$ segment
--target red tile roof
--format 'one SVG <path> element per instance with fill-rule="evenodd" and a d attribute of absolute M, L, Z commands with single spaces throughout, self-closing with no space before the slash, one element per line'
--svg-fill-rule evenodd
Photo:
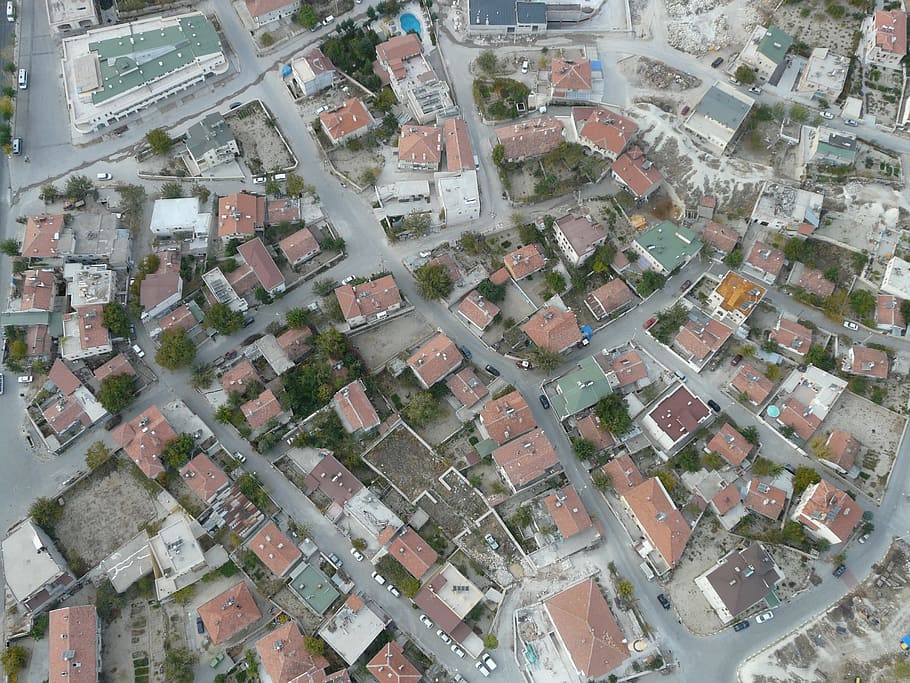
<path fill-rule="evenodd" d="M 762 271 L 776 277 L 780 272 L 783 267 L 785 258 L 783 252 L 760 242 L 756 242 L 752 248 L 747 259 L 748 263 Z"/>
<path fill-rule="evenodd" d="M 320 118 L 324 130 L 330 139 L 336 143 L 347 136 L 362 129 L 371 127 L 374 121 L 372 116 L 359 98 L 350 98 L 337 108 L 320 114 Z"/>
<path fill-rule="evenodd" d="M 336 504 L 341 506 L 362 488 L 363 484 L 328 451 L 322 451 L 323 457 L 310 472 L 307 478 L 308 490 L 318 489 L 327 496 Z"/>
<path fill-rule="evenodd" d="M 888 377 L 889 371 L 889 360 L 886 351 L 874 349 L 859 345 L 855 345 L 850 348 L 844 363 L 844 370 L 852 374 L 884 379 Z"/>
<path fill-rule="evenodd" d="M 256 647 L 262 666 L 272 683 L 324 683 L 325 679 L 324 669 L 328 666 L 328 661 L 322 656 L 315 657 L 307 651 L 303 634 L 295 621 L 290 621 L 257 640 Z"/>
<path fill-rule="evenodd" d="M 489 435 L 499 446 L 533 429 L 537 426 L 529 405 L 521 394 L 516 390 L 504 396 L 491 400 L 486 404 L 480 413 L 480 420 Z"/>
<path fill-rule="evenodd" d="M 253 429 L 257 429 L 265 425 L 272 419 L 277 417 L 282 411 L 282 407 L 270 389 L 265 389 L 258 397 L 247 402 L 240 406 L 242 412 L 248 423 Z"/>
<path fill-rule="evenodd" d="M 145 276 L 142 280 L 140 286 L 140 303 L 143 308 L 148 311 L 153 309 L 174 294 L 181 291 L 182 283 L 180 276 L 180 257 L 179 252 L 163 251 L 156 254 L 159 259 L 159 264 L 156 271 Z"/>
<path fill-rule="evenodd" d="M 187 463 L 180 471 L 180 475 L 197 496 L 206 502 L 210 502 L 220 490 L 227 486 L 229 482 L 227 475 L 204 453 L 200 453 Z"/>
<path fill-rule="evenodd" d="M 614 445 L 616 441 L 613 435 L 601 425 L 599 418 L 593 412 L 588 415 L 576 421 L 576 427 L 579 433 L 580 437 L 594 444 L 599 452 Z"/>
<path fill-rule="evenodd" d="M 265 197 L 245 192 L 242 192 L 220 198 L 218 206 L 218 237 L 243 236 L 253 236 L 256 230 L 264 228 L 266 212 Z"/>
<path fill-rule="evenodd" d="M 907 326 L 901 311 L 901 307 L 902 301 L 893 295 L 885 294 L 879 294 L 877 299 L 876 322 L 880 325 L 887 325 L 903 329 Z"/>
<path fill-rule="evenodd" d="M 817 415 L 807 412 L 808 408 L 798 400 L 790 396 L 784 401 L 781 413 L 778 419 L 779 422 L 792 428 L 796 434 L 804 441 L 808 442 L 820 426 L 821 422 Z"/>
<path fill-rule="evenodd" d="M 803 267 L 801 276 L 798 285 L 808 292 L 815 294 L 821 297 L 828 297 L 835 291 L 835 284 L 826 278 L 822 272 L 808 267 Z"/>
<path fill-rule="evenodd" d="M 180 328 L 189 331 L 199 323 L 186 304 L 181 304 L 179 307 L 161 317 L 158 322 L 160 329 L 164 331 L 174 328 Z"/>
<path fill-rule="evenodd" d="M 266 248 L 261 238 L 258 237 L 239 246 L 238 251 L 240 255 L 253 270 L 262 287 L 269 293 L 286 282 L 284 277 Z"/>
<path fill-rule="evenodd" d="M 458 313 L 479 330 L 485 330 L 493 321 L 500 312 L 500 308 L 494 303 L 486 299 L 475 290 L 472 290 L 462 301 L 456 309 Z"/>
<path fill-rule="evenodd" d="M 746 508 L 773 520 L 777 520 L 784 508 L 788 496 L 785 491 L 762 482 L 754 477 L 747 486 L 747 494 L 743 504 Z"/>
<path fill-rule="evenodd" d="M 286 259 L 291 265 L 295 265 L 306 258 L 316 255 L 320 250 L 319 245 L 309 228 L 305 228 L 293 233 L 279 242 L 279 247 L 284 254 Z"/>
<path fill-rule="evenodd" d="M 405 657 L 403 649 L 399 643 L 393 640 L 380 650 L 367 664 L 368 671 L 379 681 L 383 683 L 419 683 L 422 676 L 418 669 Z"/>
<path fill-rule="evenodd" d="M 509 271 L 506 267 L 502 267 L 493 272 L 489 277 L 490 280 L 493 284 L 498 285 L 505 284 L 509 280 L 511 276 Z"/>
<path fill-rule="evenodd" d="M 528 244 L 505 255 L 503 259 L 504 263 L 506 269 L 513 279 L 520 280 L 542 269 L 547 263 L 536 244 Z M 500 282 L 494 282 L 494 284 L 503 284 Z"/>
<path fill-rule="evenodd" d="M 629 188 L 635 197 L 643 197 L 649 194 L 658 185 L 663 181 L 663 175 L 645 156 L 641 149 L 632 146 L 626 153 L 616 159 L 611 168 L 612 172 L 622 184 Z"/>
<path fill-rule="evenodd" d="M 741 502 L 741 498 L 738 487 L 733 483 L 728 484 L 715 495 L 710 502 L 718 515 L 724 515 L 735 507 Z"/>
<path fill-rule="evenodd" d="M 263 563 L 272 573 L 279 577 L 283 577 L 302 558 L 302 553 L 297 547 L 277 526 L 274 522 L 269 521 L 259 532 L 248 541 L 247 546 Z"/>
<path fill-rule="evenodd" d="M 550 81 L 555 97 L 565 97 L 573 91 L 578 92 L 591 91 L 593 82 L 591 61 L 584 59 L 570 59 L 554 57 L 551 63 Z"/>
<path fill-rule="evenodd" d="M 756 367 L 749 363 L 744 363 L 730 384 L 739 392 L 747 394 L 752 402 L 757 405 L 762 404 L 767 398 L 773 388 L 774 384 L 761 373 Z"/>
<path fill-rule="evenodd" d="M 64 224 L 63 215 L 55 215 L 41 214 L 28 217 L 21 252 L 23 257 L 40 259 L 45 258 L 59 258 L 58 246 L 60 233 Z"/>
<path fill-rule="evenodd" d="M 792 320 L 781 315 L 779 318 L 775 328 L 769 334 L 770 338 L 789 351 L 801 356 L 805 355 L 811 346 L 812 338 L 812 331 L 794 320 Z"/>
<path fill-rule="evenodd" d="M 250 14 L 254 19 L 268 14 L 291 4 L 288 0 L 244 0 Z"/>
<path fill-rule="evenodd" d="M 834 429 L 830 434 L 825 444 L 829 452 L 828 456 L 825 459 L 835 464 L 848 472 L 853 466 L 859 453 L 861 446 L 860 442 L 852 435 L 848 432 L 838 429 Z"/>
<path fill-rule="evenodd" d="M 395 559 L 416 579 L 422 579 L 438 559 L 438 554 L 418 533 L 409 527 L 405 527 L 404 531 L 394 538 L 388 549 L 391 556 Z"/>
<path fill-rule="evenodd" d="M 204 623 L 206 631 L 213 644 L 218 645 L 231 639 L 245 629 L 258 621 L 262 615 L 250 591 L 245 582 L 242 581 L 199 607 L 197 611 Z"/>
<path fill-rule="evenodd" d="M 717 250 L 726 254 L 730 253 L 740 241 L 740 235 L 733 227 L 713 221 L 709 221 L 705 227 L 702 236 L 705 242 L 711 245 Z"/>
<path fill-rule="evenodd" d="M 458 367 L 462 363 L 463 357 L 452 340 L 441 333 L 435 336 L 414 353 L 408 360 L 408 364 L 417 377 L 427 387 L 432 386 Z"/>
<path fill-rule="evenodd" d="M 79 327 L 79 342 L 82 350 L 86 350 L 111 346 L 109 331 L 102 324 L 102 318 L 103 306 L 99 304 L 81 307 L 74 312 L 65 315 L 64 320 L 68 322 L 77 319 Z"/>
<path fill-rule="evenodd" d="M 27 349 L 27 357 L 44 356 L 49 355 L 53 345 L 53 339 L 49 332 L 49 327 L 46 325 L 33 325 L 26 328 L 26 332 L 25 341 Z"/>
<path fill-rule="evenodd" d="M 18 310 L 25 311 L 35 310 L 48 311 L 52 310 L 54 295 L 55 276 L 52 270 L 43 269 L 25 271 L 22 276 L 22 294 Z"/>
<path fill-rule="evenodd" d="M 95 606 L 90 605 L 81 605 L 52 610 L 49 614 L 48 635 L 49 656 L 47 663 L 50 672 L 49 676 L 51 680 L 62 680 L 68 683 L 96 683 L 99 675 L 98 666 L 100 641 L 99 637 L 100 629 Z M 64 677 L 60 678 L 61 670 Z"/>
<path fill-rule="evenodd" d="M 749 456 L 753 447 L 738 430 L 726 422 L 723 426 L 707 444 L 709 450 L 720 455 L 731 464 L 735 466 L 741 465 Z"/>
<path fill-rule="evenodd" d="M 519 161 L 532 157 L 540 156 L 557 148 L 563 141 L 564 127 L 561 121 L 552 116 L 546 116 L 527 120 L 520 123 L 510 124 L 496 128 L 495 132 L 499 144 L 503 144 L 504 152 L 504 160 L 509 161 Z"/>
<path fill-rule="evenodd" d="M 597 149 L 608 151 L 612 158 L 618 157 L 625 149 L 632 137 L 636 134 L 638 127 L 636 123 L 608 109 L 601 107 L 573 107 L 572 114 L 579 137 L 590 142 Z"/>
<path fill-rule="evenodd" d="M 560 462 L 553 446 L 542 429 L 538 429 L 530 433 L 505 444 L 496 449 L 492 454 L 493 459 L 502 471 L 515 490 L 519 489 L 533 482 L 542 476 Z"/>
<path fill-rule="evenodd" d="M 862 521 L 862 508 L 843 491 L 823 479 L 818 483 L 810 486 L 805 490 L 800 500 L 800 508 L 797 520 L 812 532 L 826 527 L 840 542 L 844 542 L 850 534 Z"/>
<path fill-rule="evenodd" d="M 120 353 L 109 361 L 97 368 L 94 372 L 95 378 L 100 382 L 110 376 L 125 374 L 132 376 L 136 374 L 130 360 L 122 353 Z"/>
<path fill-rule="evenodd" d="M 522 329 L 534 343 L 538 347 L 552 351 L 561 352 L 581 340 L 582 336 L 575 313 L 570 310 L 563 312 L 559 311 L 551 306 L 545 306 L 538 313 L 522 326 Z"/>
<path fill-rule="evenodd" d="M 632 385 L 648 377 L 648 370 L 637 350 L 631 350 L 615 356 L 602 353 L 595 354 L 594 359 L 612 385 L 615 381 L 622 388 Z"/>
<path fill-rule="evenodd" d="M 448 271 L 453 283 L 459 283 L 463 278 L 458 266 L 450 254 L 444 253 L 430 260 L 427 265 L 435 265 L 439 264 L 445 266 Z"/>
<path fill-rule="evenodd" d="M 350 433 L 370 430 L 380 425 L 380 419 L 378 414 L 367 396 L 363 382 L 358 379 L 339 390 L 333 397 L 333 404 L 339 416 L 346 431 Z"/>
<path fill-rule="evenodd" d="M 43 414 L 48 423 L 55 433 L 62 434 L 72 427 L 78 422 L 87 428 L 93 423 L 73 395 L 68 395 L 48 404 L 43 410 Z"/>
<path fill-rule="evenodd" d="M 475 170 L 474 156 L 467 127 L 465 121 L 460 118 L 450 118 L 445 121 L 443 130 L 445 146 L 446 162 L 446 170 L 450 172 L 465 170 Z"/>
<path fill-rule="evenodd" d="M 690 319 L 685 324 L 676 336 L 673 341 L 698 361 L 704 361 L 711 353 L 719 350 L 724 343 L 732 334 L 732 330 L 724 324 L 712 319 L 705 326 Z"/>
<path fill-rule="evenodd" d="M 650 478 L 634 488 L 621 494 L 626 503 L 634 515 L 637 522 L 668 565 L 673 567 L 680 559 L 691 534 L 691 529 L 657 478 Z"/>
<path fill-rule="evenodd" d="M 697 430 L 699 426 L 710 414 L 710 410 L 684 386 L 680 386 L 670 395 L 661 401 L 648 413 L 648 417 L 653 420 L 659 429 L 675 444 Z"/>
<path fill-rule="evenodd" d="M 83 384 L 61 358 L 56 358 L 47 378 L 54 384 L 63 395 L 70 395 Z"/>
<path fill-rule="evenodd" d="M 615 278 L 593 291 L 585 297 L 585 303 L 598 320 L 605 318 L 614 312 L 631 304 L 635 299 L 633 292 L 621 278 Z"/>
<path fill-rule="evenodd" d="M 334 292 L 346 320 L 372 316 L 395 309 L 401 305 L 402 301 L 399 289 L 393 275 L 386 275 L 375 280 L 355 285 L 344 285 L 337 288 Z"/>
<path fill-rule="evenodd" d="M 259 381 L 259 375 L 249 360 L 244 359 L 224 373 L 220 379 L 222 386 L 226 392 L 231 392 L 244 393 L 251 383 Z"/>
<path fill-rule="evenodd" d="M 567 539 L 592 527 L 593 523 L 573 486 L 569 485 L 551 494 L 544 499 L 544 503 L 558 530 L 563 539 Z"/>
<path fill-rule="evenodd" d="M 276 340 L 279 346 L 285 353 L 291 362 L 295 362 L 301 357 L 310 351 L 312 347 L 305 342 L 313 335 L 311 329 L 307 327 L 297 329 L 292 328 L 278 336 Z"/>
<path fill-rule="evenodd" d="M 606 463 L 601 469 L 611 477 L 613 487 L 618 495 L 623 495 L 625 491 L 629 490 L 643 483 L 644 479 L 634 462 L 628 454 L 623 454 Z"/>
<path fill-rule="evenodd" d="M 435 126 L 424 126 L 405 124 L 400 130 L 398 145 L 398 153 L 399 161 L 417 165 L 424 165 L 438 168 L 442 155 L 442 130 Z"/>
<path fill-rule="evenodd" d="M 897 9 L 887 10 L 875 10 L 874 19 L 875 43 L 882 51 L 900 55 L 907 55 L 907 12 Z"/>
<path fill-rule="evenodd" d="M 115 441 L 122 447 L 129 457 L 149 478 L 153 478 L 165 470 L 161 460 L 162 452 L 169 442 L 175 439 L 177 435 L 157 406 L 153 405 L 137 416 L 131 421 L 116 428 L 112 434 Z"/>
<path fill-rule="evenodd" d="M 376 46 L 376 54 L 381 63 L 387 65 L 397 60 L 405 60 L 420 55 L 423 51 L 421 42 L 419 37 L 410 33 L 396 36 Z"/>
<path fill-rule="evenodd" d="M 470 408 L 477 404 L 481 400 L 489 393 L 487 387 L 480 381 L 471 367 L 466 367 L 456 373 L 451 375 L 446 379 L 446 383 L 453 396 L 459 400 L 465 407 Z"/>

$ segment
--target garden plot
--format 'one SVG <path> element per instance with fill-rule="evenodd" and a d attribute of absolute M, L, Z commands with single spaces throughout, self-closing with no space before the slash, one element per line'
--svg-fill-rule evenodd
<path fill-rule="evenodd" d="M 293 169 L 297 164 L 289 148 L 280 134 L 273 119 L 260 102 L 256 101 L 237 110 L 226 118 L 229 127 L 237 140 L 243 159 L 254 174 Z"/>
<path fill-rule="evenodd" d="M 855 51 L 854 33 L 860 30 L 861 19 L 855 16 L 857 9 L 846 2 L 835 0 L 823 2 L 819 0 L 797 3 L 780 3 L 773 0 L 763 0 L 762 7 L 770 23 L 777 25 L 794 39 L 794 48 L 807 55 L 812 47 L 823 46 L 840 55 L 852 55 Z"/>
<path fill-rule="evenodd" d="M 528 202 L 537 202 L 570 194 L 583 185 L 596 182 L 607 169 L 607 162 L 599 157 L 586 155 L 583 147 L 573 143 L 562 143 L 557 149 L 539 158 L 530 160 L 517 164 L 506 164 L 508 180 L 506 184 L 510 189 L 510 195 L 515 201 Z"/>
<path fill-rule="evenodd" d="M 885 126 L 890 126 L 896 123 L 900 111 L 903 82 L 903 70 L 883 68 L 872 66 L 865 74 L 864 84 L 865 104 L 866 102 L 865 112 L 874 116 L 877 124 Z"/>

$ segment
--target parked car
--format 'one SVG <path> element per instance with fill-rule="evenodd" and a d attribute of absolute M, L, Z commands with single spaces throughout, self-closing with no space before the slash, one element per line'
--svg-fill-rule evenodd
<path fill-rule="evenodd" d="M 23 384 L 28 384 L 32 382 L 33 380 L 33 376 L 29 375 L 30 376 L 19 376 L 18 379 L 18 383 Z"/>
<path fill-rule="evenodd" d="M 670 609 L 671 605 L 669 599 L 662 593 L 657 596 L 658 601 L 664 609 Z"/>
<path fill-rule="evenodd" d="M 220 653 L 212 659 L 209 666 L 213 669 L 216 669 L 225 657 L 225 653 Z"/>
<path fill-rule="evenodd" d="M 96 176 L 97 180 L 105 181 L 107 180 L 111 180 L 113 175 L 107 172 L 103 172 L 101 173 L 97 173 Z"/>
<path fill-rule="evenodd" d="M 235 452 L 234 457 L 237 461 L 241 463 L 245 463 L 247 459 L 245 455 L 238 451 L 239 452 Z"/>
<path fill-rule="evenodd" d="M 791 474 L 795 475 L 796 471 L 795 467 L 793 465 L 789 464 L 785 464 L 783 468 Z"/>
<path fill-rule="evenodd" d="M 237 357 L 238 353 L 237 350 L 233 350 L 226 352 L 224 355 L 224 361 L 228 361 L 232 360 Z"/>
<path fill-rule="evenodd" d="M 541 404 L 544 409 L 549 409 L 550 407 L 550 403 L 546 395 L 542 394 L 539 396 L 539 400 Z"/>
<path fill-rule="evenodd" d="M 488 533 L 483 537 L 492 550 L 496 550 L 500 547 L 498 543 L 492 535 Z"/>
<path fill-rule="evenodd" d="M 204 623 L 200 616 L 197 616 L 196 621 L 197 633 L 202 634 L 205 632 Z"/>
<path fill-rule="evenodd" d="M 267 180 L 268 179 L 264 176 L 253 177 L 253 184 L 265 184 Z"/>
<path fill-rule="evenodd" d="M 355 560 L 359 562 L 364 560 L 365 555 L 356 548 L 352 547 L 350 550 L 350 554 L 355 558 Z"/>
<path fill-rule="evenodd" d="M 234 101 L 236 102 L 231 103 L 229 108 L 232 110 L 239 108 L 242 104 L 242 103 L 238 101 Z"/>
<path fill-rule="evenodd" d="M 437 629 L 436 634 L 443 642 L 447 644 L 451 643 L 451 638 L 441 629 Z"/>
<path fill-rule="evenodd" d="M 582 337 L 576 344 L 577 349 L 578 348 L 583 348 L 590 344 L 590 339 L 586 337 Z"/>
<path fill-rule="evenodd" d="M 689 105 L 685 105 L 681 110 L 681 114 L 682 116 L 686 116 L 690 111 L 690 107 Z"/>
<path fill-rule="evenodd" d="M 731 76 L 730 78 L 729 76 L 729 82 L 734 85 L 738 85 L 741 83 L 735 77 Z"/>
<path fill-rule="evenodd" d="M 328 557 L 329 562 L 337 569 L 341 568 L 343 562 L 336 554 L 332 553 Z"/>
<path fill-rule="evenodd" d="M 468 348 L 463 346 L 459 346 L 458 348 L 459 350 L 465 358 L 465 359 L 470 360 L 472 357 L 472 353 Z"/>
<path fill-rule="evenodd" d="M 772 611 L 767 611 L 755 617 L 756 623 L 760 624 L 773 619 L 774 615 Z"/>
<path fill-rule="evenodd" d="M 865 544 L 871 534 L 868 533 L 861 535 L 858 541 L 861 544 Z"/>
<path fill-rule="evenodd" d="M 848 329 L 856 331 L 860 329 L 857 323 L 853 321 L 849 320 L 845 320 L 843 323 L 843 327 L 847 328 Z"/>
<path fill-rule="evenodd" d="M 711 66 L 712 68 L 716 68 L 720 66 L 724 61 L 724 59 L 720 57 L 719 57 L 712 61 Z"/>
<path fill-rule="evenodd" d="M 464 658 L 465 653 L 457 644 L 453 643 L 450 647 L 451 651 L 455 654 L 460 658 Z"/>
<path fill-rule="evenodd" d="M 687 376 L 683 373 L 677 370 L 674 373 L 681 383 L 686 383 L 687 379 Z"/>
<path fill-rule="evenodd" d="M 490 673 L 488 669 L 484 665 L 480 660 L 475 663 L 475 668 L 485 677 L 489 677 Z"/>
<path fill-rule="evenodd" d="M 376 571 L 375 570 L 372 574 L 372 578 L 380 585 L 385 585 L 386 583 L 386 579 L 380 574 Z"/>
<path fill-rule="evenodd" d="M 396 598 L 402 596 L 398 588 L 392 584 L 387 585 L 387 590 Z"/>
<path fill-rule="evenodd" d="M 465 683 L 466 679 L 459 673 L 457 671 L 454 675 L 453 680 L 457 683 Z"/>
<path fill-rule="evenodd" d="M 737 353 L 731 360 L 731 366 L 736 366 L 741 362 L 743 358 L 742 354 Z"/>
<path fill-rule="evenodd" d="M 432 254 L 432 252 L 428 250 L 424 250 L 419 252 L 419 256 L 422 258 L 429 258 Z"/>
<path fill-rule="evenodd" d="M 820 114 L 824 119 L 831 120 L 835 117 L 834 116 L 832 112 L 825 110 L 827 111 L 822 111 Z"/>
<path fill-rule="evenodd" d="M 492 672 L 498 667 L 495 661 L 494 661 L 489 653 L 484 653 L 481 658 L 486 667 Z"/>
<path fill-rule="evenodd" d="M 715 412 L 720 413 L 722 410 L 721 406 L 714 400 L 710 398 L 707 402 L 708 406 Z"/>
<path fill-rule="evenodd" d="M 836 568 L 833 573 L 833 576 L 840 577 L 846 572 L 847 568 L 845 564 L 841 562 Z"/>
<path fill-rule="evenodd" d="M 738 632 L 746 629 L 750 626 L 750 622 L 747 620 L 736 623 L 733 627 L 734 631 Z"/>
<path fill-rule="evenodd" d="M 857 121 L 853 119 L 846 119 L 845 121 L 846 125 L 848 125 L 854 127 L 858 127 L 859 125 L 858 121 Z"/>
<path fill-rule="evenodd" d="M 351 275 L 349 275 L 341 281 L 341 285 L 347 285 L 351 283 L 355 278 L 355 276 Z"/>
<path fill-rule="evenodd" d="M 116 414 L 107 420 L 104 424 L 105 430 L 109 431 L 113 429 L 122 423 L 123 419 L 122 414 Z M 2 394 L 2 382 L 0 382 L 0 394 Z"/>
<path fill-rule="evenodd" d="M 532 369 L 533 367 L 530 361 L 526 360 L 520 360 L 516 361 L 516 366 L 523 369 Z"/>
<path fill-rule="evenodd" d="M 132 349 L 136 355 L 140 358 L 142 358 L 145 356 L 145 352 L 137 344 L 133 344 L 135 345 L 132 345 Z"/>
<path fill-rule="evenodd" d="M 243 321 L 243 328 L 247 327 L 251 325 L 255 322 L 255 318 L 252 316 L 246 316 Z"/>
<path fill-rule="evenodd" d="M 756 95 L 760 95 L 762 94 L 762 90 L 761 88 L 756 86 L 753 86 L 749 88 L 749 92 L 752 93 Z"/>
<path fill-rule="evenodd" d="M 657 322 L 657 318 L 655 317 L 650 317 L 643 325 L 643 329 L 647 330 Z"/>
<path fill-rule="evenodd" d="M 680 288 L 680 291 L 683 292 L 687 291 L 691 286 L 692 285 L 692 281 L 688 279 L 683 282 Z"/>
<path fill-rule="evenodd" d="M 420 620 L 426 627 L 431 629 L 433 627 L 433 623 L 426 614 L 421 614 L 419 618 Z"/>
<path fill-rule="evenodd" d="M 521 67 L 521 73 L 526 75 L 529 71 L 529 60 L 525 58 L 522 62 Z"/>
<path fill-rule="evenodd" d="M 497 377 L 501 375 L 500 371 L 494 366 L 490 364 L 485 365 L 485 370 L 490 374 Z"/>

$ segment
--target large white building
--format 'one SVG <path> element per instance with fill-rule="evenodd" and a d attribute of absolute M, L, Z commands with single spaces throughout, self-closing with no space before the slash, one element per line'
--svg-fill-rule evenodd
<path fill-rule="evenodd" d="M 904 300 L 910 299 L 910 263 L 898 257 L 893 257 L 887 264 L 881 286 L 881 291 Z"/>

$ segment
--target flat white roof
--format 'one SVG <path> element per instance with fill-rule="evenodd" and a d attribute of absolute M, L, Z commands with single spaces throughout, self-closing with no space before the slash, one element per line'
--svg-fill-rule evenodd
<path fill-rule="evenodd" d="M 65 565 L 59 564 L 48 550 L 39 550 L 51 545 L 50 541 L 30 520 L 26 520 L 4 539 L 0 548 L 7 585 L 17 600 L 21 602 L 66 571 Z"/>

